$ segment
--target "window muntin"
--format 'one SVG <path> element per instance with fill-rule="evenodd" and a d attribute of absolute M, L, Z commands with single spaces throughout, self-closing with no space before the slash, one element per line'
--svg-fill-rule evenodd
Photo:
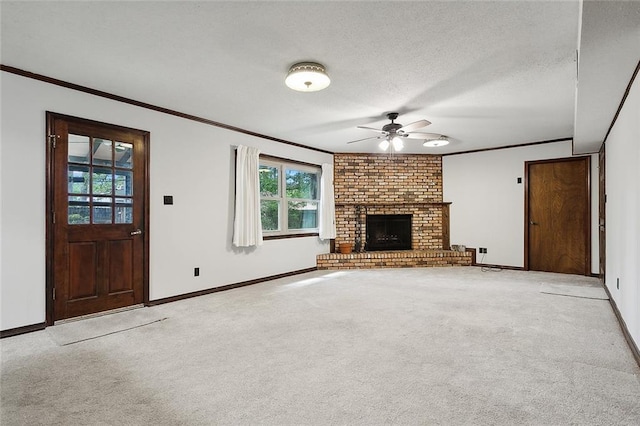
<path fill-rule="evenodd" d="M 318 231 L 318 221 L 319 187 L 321 171 L 320 167 L 309 166 L 292 163 L 260 159 L 260 183 L 262 228 L 265 236 L 304 233 L 313 233 Z"/>

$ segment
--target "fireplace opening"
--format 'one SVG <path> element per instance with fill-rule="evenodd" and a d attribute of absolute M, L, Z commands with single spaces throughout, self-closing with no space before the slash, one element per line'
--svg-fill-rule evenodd
<path fill-rule="evenodd" d="M 412 250 L 412 242 L 411 227 L 412 215 L 409 214 L 405 215 L 366 215 L 366 243 L 365 250 L 370 251 L 395 250 Z"/>

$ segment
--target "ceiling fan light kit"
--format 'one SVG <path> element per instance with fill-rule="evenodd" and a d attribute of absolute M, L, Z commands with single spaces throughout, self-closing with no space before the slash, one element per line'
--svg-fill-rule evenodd
<path fill-rule="evenodd" d="M 306 92 L 312 92 L 322 90 L 330 85 L 330 79 L 323 64 L 312 62 L 301 62 L 295 64 L 290 67 L 287 77 L 285 79 L 285 84 L 290 88 L 297 91 Z"/>
<path fill-rule="evenodd" d="M 387 151 L 391 145 L 393 151 L 401 151 L 404 147 L 404 143 L 403 139 L 421 139 L 426 140 L 422 145 L 426 147 L 434 147 L 447 145 L 449 141 L 446 136 L 440 134 L 415 132 L 415 130 L 428 126 L 431 122 L 424 119 L 405 125 L 400 124 L 395 122 L 399 114 L 396 112 L 387 113 L 387 118 L 392 122 L 385 125 L 380 129 L 364 126 L 357 126 L 358 128 L 377 131 L 381 133 L 381 136 L 370 137 L 347 142 L 348 144 L 373 139 L 384 138 L 378 145 L 381 150 Z"/>
<path fill-rule="evenodd" d="M 400 151 L 404 148 L 404 144 L 401 138 L 397 136 L 394 136 L 391 141 L 394 151 Z"/>
<path fill-rule="evenodd" d="M 400 137 L 396 136 L 390 139 L 388 138 L 383 139 L 380 143 L 379 146 L 380 150 L 387 151 L 391 145 L 393 151 L 397 152 L 402 150 L 404 147 L 404 143 L 403 141 Z"/>

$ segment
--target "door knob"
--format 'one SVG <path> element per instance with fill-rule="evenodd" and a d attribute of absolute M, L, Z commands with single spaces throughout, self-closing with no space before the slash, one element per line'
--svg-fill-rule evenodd
<path fill-rule="evenodd" d="M 130 233 L 131 236 L 140 235 L 142 234 L 142 230 L 138 229 L 135 230 Z"/>
<path fill-rule="evenodd" d="M 538 223 L 533 221 L 534 220 L 530 220 L 530 225 L 538 225 Z"/>

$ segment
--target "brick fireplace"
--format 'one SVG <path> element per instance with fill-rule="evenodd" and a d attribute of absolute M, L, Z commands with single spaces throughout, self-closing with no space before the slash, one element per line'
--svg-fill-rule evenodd
<path fill-rule="evenodd" d="M 336 247 L 341 243 L 354 243 L 354 254 L 331 254 L 318 256 L 318 269 L 337 269 L 341 267 L 430 266 L 426 259 L 435 259 L 436 264 L 471 264 L 471 254 L 449 252 L 449 203 L 443 202 L 442 179 L 442 157 L 435 155 L 397 154 L 334 154 L 334 182 L 336 209 Z M 365 251 L 367 239 L 367 216 L 406 215 L 411 216 L 410 243 L 407 251 Z"/>
<path fill-rule="evenodd" d="M 366 235 L 366 215 L 412 215 L 412 239 L 411 249 L 420 250 L 443 250 L 442 205 L 443 198 L 442 183 L 442 157 L 433 155 L 417 155 L 335 154 L 334 159 L 334 182 L 336 202 L 336 243 L 345 242 L 356 242 L 357 234 Z"/>

